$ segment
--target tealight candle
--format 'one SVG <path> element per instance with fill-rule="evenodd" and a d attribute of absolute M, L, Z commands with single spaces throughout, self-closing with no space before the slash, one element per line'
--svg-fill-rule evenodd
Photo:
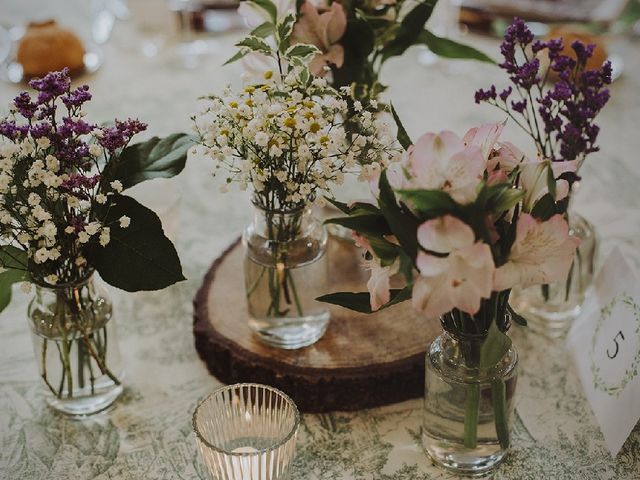
<path fill-rule="evenodd" d="M 283 393 L 271 387 L 255 384 L 238 384 L 219 389 L 208 397 L 197 407 L 193 417 L 193 425 L 198 446 L 211 477 L 216 480 L 220 478 L 232 480 L 280 480 L 286 477 L 294 457 L 297 432 L 300 420 L 300 416 L 294 402 Z"/>

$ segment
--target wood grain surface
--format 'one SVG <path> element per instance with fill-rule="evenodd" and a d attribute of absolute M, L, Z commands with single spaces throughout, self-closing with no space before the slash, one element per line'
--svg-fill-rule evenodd
<path fill-rule="evenodd" d="M 244 250 L 238 240 L 214 262 L 194 300 L 194 331 L 196 348 L 212 374 L 227 383 L 252 381 L 272 385 L 290 394 L 303 412 L 320 412 L 338 410 L 353 410 L 387 404 L 422 396 L 424 380 L 424 357 L 427 346 L 439 331 L 439 325 L 415 316 L 408 301 L 378 313 L 367 315 L 332 306 L 331 322 L 324 337 L 311 346 L 296 350 L 285 350 L 271 347 L 260 342 L 250 331 L 247 320 L 248 316 L 244 294 L 243 269 Z M 362 269 L 360 254 L 352 243 L 331 236 L 327 252 L 329 282 L 332 291 L 365 291 L 368 273 Z"/>

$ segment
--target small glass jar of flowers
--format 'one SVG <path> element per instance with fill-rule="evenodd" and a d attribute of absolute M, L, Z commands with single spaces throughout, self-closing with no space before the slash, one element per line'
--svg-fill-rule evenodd
<path fill-rule="evenodd" d="M 265 71 L 238 91 L 227 88 L 221 96 L 207 97 L 205 109 L 193 118 L 203 152 L 213 158 L 217 167 L 226 173 L 226 183 L 237 183 L 242 190 L 251 188 L 255 210 L 254 220 L 244 232 L 243 241 L 246 248 L 245 283 L 250 327 L 266 344 L 287 349 L 300 348 L 314 343 L 325 333 L 329 320 L 329 310 L 314 299 L 327 288 L 325 253 L 327 236 L 324 226 L 314 217 L 311 205 L 334 185 L 342 183 L 346 172 L 358 171 L 363 178 L 370 177 L 398 153 L 392 134 L 381 121 L 375 119 L 371 111 L 376 103 L 364 105 L 348 96 L 348 89 L 340 91 L 329 86 L 325 79 L 310 74 L 309 65 L 319 50 L 313 45 L 290 43 L 296 17 L 291 13 L 274 27 L 277 41 L 274 46 L 253 35 L 240 43 L 242 51 L 258 51 L 271 58 L 275 69 Z M 347 133 L 346 122 L 353 126 Z"/>
<path fill-rule="evenodd" d="M 542 198 L 546 189 L 556 187 L 555 176 L 548 174 L 542 184 L 526 173 L 530 167 L 509 142 L 499 142 L 502 124 L 489 124 L 469 130 L 462 138 L 449 131 L 425 134 L 407 150 L 401 162 L 390 165 L 372 186 L 377 203 L 336 204 L 348 217 L 329 220 L 354 230 L 356 241 L 364 247 L 371 274 L 367 293 L 340 292 L 322 296 L 320 300 L 364 312 L 372 312 L 411 298 L 414 309 L 428 320 L 440 320 L 444 332 L 434 340 L 427 352 L 423 436 L 424 447 L 436 463 L 458 473 L 474 475 L 489 471 L 502 460 L 510 443 L 510 429 L 517 375 L 517 353 L 507 334 L 511 321 L 527 323 L 510 308 L 509 299 L 511 289 L 556 281 L 568 273 L 579 240 L 570 235 L 567 221 Z M 401 273 L 407 286 L 390 291 L 390 276 Z M 552 171 L 550 162 L 539 160 L 540 167 L 546 172 Z"/>
<path fill-rule="evenodd" d="M 556 282 L 514 291 L 512 297 L 513 307 L 529 319 L 531 328 L 551 337 L 560 337 L 568 331 L 572 321 L 579 315 L 588 288 L 593 280 L 597 250 L 597 234 L 592 224 L 571 209 L 571 192 L 576 190 L 580 178 L 578 173 L 588 155 L 598 151 L 597 138 L 600 130 L 594 121 L 611 96 L 607 87 L 611 82 L 612 69 L 609 61 L 595 69 L 589 69 L 588 65 L 596 45 L 586 45 L 576 40 L 569 46 L 564 46 L 562 38 L 536 41 L 533 34 L 521 19 L 515 19 L 506 32 L 500 49 L 504 59 L 500 66 L 508 75 L 511 85 L 499 92 L 495 86 L 477 91 L 475 97 L 477 103 L 488 103 L 503 111 L 531 138 L 539 156 L 551 161 L 551 171 L 543 169 L 542 162 L 526 160 L 522 153 L 523 162 L 529 164 L 527 175 L 534 176 L 542 183 L 546 183 L 545 173 L 553 176 L 557 184 L 557 189 L 547 189 L 543 200 L 558 213 L 564 215 L 569 223 L 572 233 L 582 240 L 567 276 Z M 556 80 L 553 85 L 547 85 L 550 79 Z"/>
<path fill-rule="evenodd" d="M 110 285 L 129 291 L 161 289 L 183 279 L 180 262 L 172 244 L 164 235 L 160 220 L 152 211 L 122 193 L 124 189 L 148 178 L 173 175 L 182 169 L 190 142 L 185 134 L 177 134 L 162 140 L 155 137 L 144 143 L 129 145 L 131 138 L 147 126 L 134 118 L 104 126 L 87 122 L 81 108 L 92 97 L 86 84 L 72 90 L 68 71 L 64 70 L 31 80 L 30 86 L 38 92 L 35 98 L 25 91 L 14 99 L 9 116 L 0 121 L 0 281 L 0 310 L 10 303 L 13 283 L 21 283 L 25 292 L 36 291 L 27 311 L 36 358 L 49 405 L 63 413 L 85 415 L 107 408 L 122 392 L 122 364 L 115 335 L 112 304 L 106 292 L 95 279 L 95 271 Z"/>

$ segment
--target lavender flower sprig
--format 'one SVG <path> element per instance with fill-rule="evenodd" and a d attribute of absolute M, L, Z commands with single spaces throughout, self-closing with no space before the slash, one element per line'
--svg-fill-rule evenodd
<path fill-rule="evenodd" d="M 485 102 L 495 106 L 503 111 L 521 127 L 533 140 L 540 155 L 555 162 L 576 160 L 578 169 L 588 154 L 600 150 L 596 143 L 600 128 L 593 121 L 610 98 L 609 90 L 605 86 L 611 83 L 611 64 L 607 61 L 598 70 L 587 70 L 586 65 L 594 50 L 594 44 L 586 45 L 576 40 L 570 45 L 577 59 L 563 54 L 563 39 L 553 39 L 546 41 L 535 40 L 532 33 L 521 19 L 516 18 L 506 31 L 500 50 L 504 60 L 499 66 L 506 71 L 512 84 L 498 93 L 495 84 L 486 90 L 480 88 L 475 95 L 476 103 Z M 551 71 L 560 79 L 551 88 L 545 87 Z M 547 67 L 541 69 L 540 55 L 544 51 L 550 60 Z"/>

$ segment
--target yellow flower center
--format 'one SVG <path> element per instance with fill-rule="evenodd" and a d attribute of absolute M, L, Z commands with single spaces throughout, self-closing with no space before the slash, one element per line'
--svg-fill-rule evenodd
<path fill-rule="evenodd" d="M 294 118 L 290 117 L 284 120 L 284 126 L 288 127 L 289 128 L 294 128 L 296 125 L 296 121 Z"/>

